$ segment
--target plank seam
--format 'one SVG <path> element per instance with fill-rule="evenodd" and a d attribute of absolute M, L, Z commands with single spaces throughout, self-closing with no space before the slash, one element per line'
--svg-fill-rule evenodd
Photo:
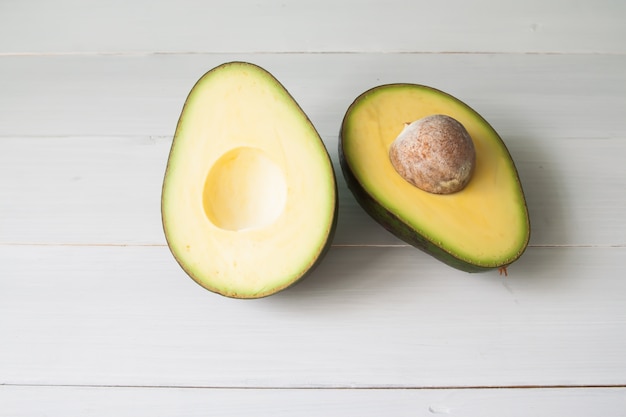
<path fill-rule="evenodd" d="M 439 386 L 325 386 L 228 386 L 190 385 L 140 385 L 106 384 L 54 384 L 22 383 L 0 383 L 0 388 L 5 387 L 32 387 L 55 388 L 88 388 L 117 389 L 121 388 L 128 389 L 195 389 L 218 390 L 471 390 L 526 389 L 622 389 L 626 388 L 626 384 L 554 384 L 536 385 L 532 384 L 528 385 L 487 385 Z"/>
<path fill-rule="evenodd" d="M 20 242 L 0 242 L 0 247 L 14 246 L 21 247 L 31 246 L 32 247 L 121 247 L 168 247 L 165 243 L 144 244 L 124 243 L 50 243 Z M 537 244 L 529 244 L 527 248 L 576 248 L 599 249 L 621 249 L 626 248 L 626 244 L 589 245 L 579 244 L 581 245 Z M 336 248 L 413 248 L 408 244 L 332 244 L 331 247 Z"/>
<path fill-rule="evenodd" d="M 625 56 L 626 52 L 555 51 L 516 51 L 512 52 L 500 51 L 436 51 L 396 50 L 375 50 L 371 51 L 345 50 L 325 51 L 321 50 L 305 51 L 273 51 L 269 50 L 261 51 L 228 51 L 100 51 L 62 52 L 0 52 L 0 57 L 78 57 L 106 56 L 137 57 L 167 55 L 175 56 L 188 55 L 229 55 L 233 56 L 250 55 L 515 55 L 551 55 L 564 56 L 568 55 L 585 56 Z"/>

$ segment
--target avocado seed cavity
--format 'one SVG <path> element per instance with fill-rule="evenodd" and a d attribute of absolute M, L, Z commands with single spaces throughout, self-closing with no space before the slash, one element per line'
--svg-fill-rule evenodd
<path fill-rule="evenodd" d="M 218 159 L 209 171 L 205 181 L 203 196 L 204 211 L 209 221 L 219 228 L 231 231 L 238 231 L 261 228 L 273 223 L 283 213 L 287 199 L 287 185 L 286 178 L 281 168 L 271 160 L 263 150 L 251 147 L 237 147 L 227 152 Z"/>
<path fill-rule="evenodd" d="M 474 170 L 476 158 L 475 149 L 470 135 L 461 123 L 450 116 L 435 114 L 407 124 L 392 144 L 389 151 L 389 157 L 392 164 L 399 175 L 415 186 L 427 192 L 438 194 L 450 194 L 462 190 L 469 182 Z"/>

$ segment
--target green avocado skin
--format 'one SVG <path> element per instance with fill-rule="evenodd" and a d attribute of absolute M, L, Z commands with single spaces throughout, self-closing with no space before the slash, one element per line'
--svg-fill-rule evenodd
<path fill-rule="evenodd" d="M 199 279 L 194 276 L 193 272 L 188 270 L 184 264 L 179 259 L 174 252 L 170 250 L 179 266 L 191 277 L 194 282 L 203 288 L 219 295 L 221 295 L 227 298 L 238 299 L 258 299 L 265 298 L 284 291 L 295 286 L 311 275 L 316 268 L 322 263 L 332 246 L 337 227 L 338 219 L 338 192 L 336 178 L 333 172 L 333 176 L 335 187 L 335 198 L 333 220 L 329 230 L 326 242 L 315 260 L 307 270 L 299 277 L 289 284 L 275 291 L 259 294 L 253 297 L 242 297 L 232 294 L 224 293 L 220 293 L 203 285 Z M 164 225 L 164 219 L 162 224 Z"/>
<path fill-rule="evenodd" d="M 467 272 L 485 272 L 499 267 L 484 267 L 467 262 L 452 255 L 422 236 L 403 222 L 396 216 L 392 213 L 384 208 L 379 202 L 366 191 L 353 174 L 346 160 L 343 149 L 342 140 L 342 133 L 340 133 L 338 151 L 341 170 L 348 187 L 354 196 L 358 204 L 363 208 L 366 213 L 387 230 L 400 239 L 434 257 L 440 261 L 454 268 Z"/>
<path fill-rule="evenodd" d="M 223 70 L 229 67 L 243 66 L 251 68 L 266 74 L 278 86 L 285 92 L 302 114 L 308 124 L 315 132 L 320 141 L 331 168 L 329 172 L 331 176 L 334 192 L 332 221 L 328 229 L 325 242 L 320 248 L 319 252 L 305 271 L 291 282 L 283 287 L 273 288 L 269 291 L 249 296 L 242 296 L 236 293 L 220 292 L 203 284 L 201 279 L 178 257 L 167 232 L 164 200 L 163 197 L 166 184 L 165 180 L 171 167 L 172 147 L 167 161 L 161 192 L 161 222 L 167 244 L 174 259 L 184 272 L 197 284 L 203 288 L 216 294 L 233 299 L 253 299 L 266 298 L 292 287 L 301 282 L 313 272 L 323 261 L 332 246 L 337 227 L 339 210 L 337 180 L 335 171 L 332 167 L 331 159 L 328 150 L 308 116 L 289 92 L 274 76 L 258 65 L 241 61 L 232 61 L 220 65 L 208 71 L 196 84 L 197 85 L 204 77 L 213 72 Z M 190 93 L 183 106 L 176 130 L 178 132 L 185 110 L 189 104 Z M 193 86 L 192 92 L 197 87 Z"/>

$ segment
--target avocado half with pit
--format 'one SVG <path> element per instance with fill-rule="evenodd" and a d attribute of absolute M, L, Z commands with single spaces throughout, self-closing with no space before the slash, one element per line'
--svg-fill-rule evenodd
<path fill-rule="evenodd" d="M 183 107 L 172 143 L 162 188 L 162 221 L 168 246 L 183 270 L 200 285 L 213 292 L 232 298 L 258 298 L 271 295 L 290 286 L 302 278 L 316 266 L 330 246 L 336 225 L 337 197 L 335 178 L 330 158 L 322 140 L 306 115 L 285 88 L 267 71 L 251 63 L 229 62 L 210 70 L 193 87 Z"/>
<path fill-rule="evenodd" d="M 342 123 L 339 145 L 340 164 L 348 186 L 358 202 L 371 217 L 400 239 L 428 253 L 452 267 L 469 272 L 477 272 L 506 267 L 521 256 L 528 244 L 530 233 L 529 216 L 523 191 L 516 168 L 509 152 L 497 132 L 474 110 L 454 97 L 434 88 L 413 84 L 391 84 L 376 87 L 360 95 L 349 107 Z M 426 119 L 435 115 L 443 115 L 458 121 L 470 136 L 475 152 L 473 171 L 466 185 L 458 191 L 445 194 L 430 192 L 418 187 L 400 175 L 390 158 L 390 149 L 408 124 Z"/>

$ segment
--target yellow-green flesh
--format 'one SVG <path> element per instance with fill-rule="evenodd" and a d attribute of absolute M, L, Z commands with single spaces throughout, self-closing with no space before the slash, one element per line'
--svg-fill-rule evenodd
<path fill-rule="evenodd" d="M 529 233 L 528 217 L 524 197 L 514 164 L 504 144 L 489 124 L 470 108 L 452 97 L 437 90 L 422 86 L 399 84 L 374 89 L 360 97 L 353 105 L 346 116 L 342 133 L 342 143 L 345 160 L 361 186 L 388 211 L 425 238 L 462 261 L 483 267 L 505 265 L 518 257 L 527 244 Z M 437 195 L 419 189 L 405 180 L 395 171 L 388 157 L 389 148 L 405 124 L 433 114 L 447 114 L 463 124 L 472 138 L 476 151 L 476 169 L 468 185 L 459 192 L 447 195 Z"/>
<path fill-rule="evenodd" d="M 213 291 L 230 297 L 253 298 L 272 294 L 290 285 L 304 275 L 319 257 L 330 236 L 335 206 L 335 185 L 331 162 L 319 136 L 303 112 L 284 88 L 268 73 L 255 65 L 229 62 L 205 74 L 193 88 L 186 102 L 178 124 L 169 158 L 163 187 L 162 212 L 165 233 L 172 252 L 185 271 L 201 285 Z"/>

